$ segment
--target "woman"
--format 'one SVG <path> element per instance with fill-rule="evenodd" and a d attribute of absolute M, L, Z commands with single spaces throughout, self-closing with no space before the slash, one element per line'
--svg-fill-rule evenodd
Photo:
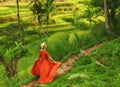
<path fill-rule="evenodd" d="M 35 62 L 32 68 L 31 72 L 33 75 L 37 75 L 40 76 L 38 80 L 39 83 L 47 83 L 51 82 L 54 78 L 56 74 L 57 69 L 60 65 L 61 63 L 60 62 L 56 62 L 51 58 L 46 50 L 47 46 L 46 43 L 42 43 L 41 46 L 41 50 L 40 50 L 38 58 Z"/>

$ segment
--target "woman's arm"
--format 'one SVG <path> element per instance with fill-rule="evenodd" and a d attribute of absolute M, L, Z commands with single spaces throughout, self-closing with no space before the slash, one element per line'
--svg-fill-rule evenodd
<path fill-rule="evenodd" d="M 49 56 L 50 60 L 52 60 L 55 64 L 56 62 L 53 58 Z"/>
<path fill-rule="evenodd" d="M 55 63 L 57 62 L 53 59 L 52 58 L 46 50 L 46 55 L 48 59 L 49 59 Z"/>

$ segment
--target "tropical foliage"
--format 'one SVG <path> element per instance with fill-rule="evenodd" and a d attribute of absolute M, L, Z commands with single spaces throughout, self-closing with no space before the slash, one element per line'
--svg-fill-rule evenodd
<path fill-rule="evenodd" d="M 9 0 L 1 0 L 0 7 L 0 72 L 1 70 L 0 77 L 0 87 L 18 87 L 24 84 L 27 84 L 33 80 L 35 80 L 37 77 L 32 76 L 30 72 L 32 66 L 37 57 L 40 50 L 40 42 L 46 42 L 48 47 L 47 49 L 52 58 L 58 61 L 64 62 L 71 57 L 75 55 L 81 51 L 93 46 L 102 43 L 102 45 L 91 52 L 91 54 L 85 55 L 83 54 L 74 64 L 71 70 L 67 72 L 63 75 L 59 77 L 52 82 L 48 84 L 43 85 L 39 84 L 38 87 L 46 86 L 47 87 L 83 87 L 81 86 L 88 87 L 119 87 L 120 76 L 119 73 L 120 69 L 119 65 L 120 39 L 119 34 L 120 36 L 120 27 L 119 23 L 120 17 L 119 18 L 120 11 L 119 0 L 111 1 L 113 0 L 107 0 L 108 9 L 107 11 L 109 15 L 110 24 L 112 24 L 112 30 L 115 34 L 109 35 L 106 28 L 104 8 L 107 4 L 103 4 L 104 0 L 73 0 L 66 2 L 60 2 L 60 0 L 57 2 L 53 0 L 24 0 L 26 1 L 21 0 L 19 4 L 19 10 L 20 16 L 19 21 L 17 16 L 18 12 L 16 2 L 12 1 L 8 3 Z M 21 43 L 21 39 L 18 35 L 22 33 L 18 28 L 19 23 L 21 28 L 25 30 L 23 32 L 24 38 L 23 36 L 24 44 Z"/>

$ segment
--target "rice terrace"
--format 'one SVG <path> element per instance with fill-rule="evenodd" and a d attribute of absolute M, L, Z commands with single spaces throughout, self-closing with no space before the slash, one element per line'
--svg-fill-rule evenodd
<path fill-rule="evenodd" d="M 0 0 L 0 87 L 120 87 L 120 26 L 120 0 Z"/>

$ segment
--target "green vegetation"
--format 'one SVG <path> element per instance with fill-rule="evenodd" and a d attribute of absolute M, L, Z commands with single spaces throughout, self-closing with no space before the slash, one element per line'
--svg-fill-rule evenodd
<path fill-rule="evenodd" d="M 34 10 L 37 14 L 33 14 L 29 7 L 29 3 L 20 3 L 20 24 L 22 29 L 24 30 L 23 35 L 24 43 L 22 47 L 20 44 L 20 39 L 18 35 L 19 33 L 17 21 L 18 21 L 17 14 L 16 4 L 13 4 L 0 6 L 0 72 L 1 70 L 0 77 L 0 87 L 18 87 L 23 84 L 26 84 L 38 77 L 32 76 L 30 71 L 33 64 L 37 57 L 40 50 L 40 42 L 46 42 L 48 47 L 47 49 L 52 58 L 58 61 L 64 62 L 70 57 L 78 53 L 82 50 L 86 49 L 100 43 L 104 43 L 103 45 L 92 51 L 92 53 L 88 55 L 83 55 L 75 62 L 73 67 L 70 71 L 54 80 L 54 81 L 48 84 L 42 85 L 38 85 L 38 87 L 43 87 L 41 86 L 48 87 L 119 87 L 120 76 L 119 72 L 120 70 L 119 63 L 120 53 L 119 55 L 120 49 L 120 38 L 119 36 L 120 32 L 119 27 L 120 29 L 119 23 L 120 18 L 119 16 L 120 12 L 120 8 L 119 6 L 115 8 L 116 10 L 114 17 L 118 23 L 116 23 L 116 27 L 113 28 L 114 35 L 110 35 L 107 33 L 103 11 L 99 4 L 95 8 L 95 3 L 91 3 L 91 0 L 71 0 L 71 2 L 55 2 L 55 9 L 52 3 L 46 3 L 45 9 L 41 8 L 43 12 L 39 12 L 38 6 Z M 14 70 L 14 75 L 9 77 L 7 70 L 8 70 L 3 62 L 3 58 L 11 68 L 13 65 L 13 61 L 16 57 L 20 57 L 16 65 L 17 67 L 15 72 Z M 42 13 L 42 18 L 38 19 L 38 18 Z M 43 35 L 48 32 L 47 36 Z M 40 21 L 42 24 L 38 25 Z M 25 55 L 21 54 L 25 52 Z M 49 30 L 47 31 L 45 33 L 45 30 Z M 39 27 L 42 26 L 42 29 Z M 48 7 L 51 6 L 51 8 Z"/>
<path fill-rule="evenodd" d="M 88 86 L 97 87 L 119 87 L 120 85 L 119 80 L 120 82 L 119 75 L 120 75 L 119 72 L 120 68 L 119 64 L 120 58 L 119 51 L 120 53 L 120 37 L 118 37 L 118 38 L 112 41 L 110 41 L 104 44 L 98 48 L 93 51 L 92 54 L 88 55 L 84 55 L 79 58 L 74 64 L 73 68 L 69 72 L 62 76 L 61 76 L 51 83 L 45 86 L 45 87 L 49 87 L 53 86 L 60 87 L 58 86 L 64 87 L 71 86 L 69 87 L 81 86 L 90 87 Z M 98 60 L 99 58 L 103 60 L 103 61 Z M 97 61 L 101 63 L 100 64 L 98 63 L 97 62 Z M 42 86 L 41 84 L 40 87 Z"/>

